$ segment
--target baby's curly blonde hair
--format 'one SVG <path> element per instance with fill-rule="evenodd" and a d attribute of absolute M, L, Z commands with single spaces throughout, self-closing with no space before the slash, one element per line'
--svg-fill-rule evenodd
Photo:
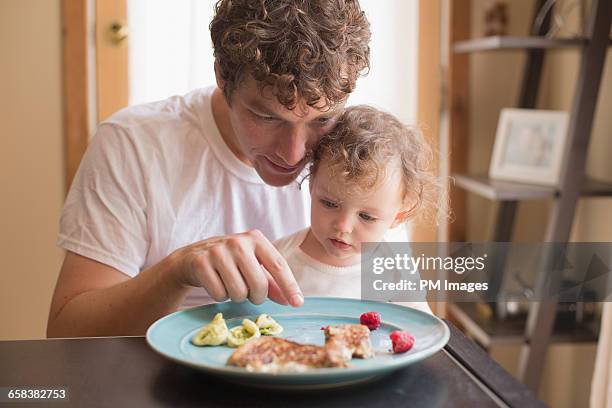
<path fill-rule="evenodd" d="M 356 79 L 369 68 L 369 50 L 370 31 L 369 24 L 357 0 L 219 0 L 216 5 L 216 13 L 210 25 L 210 30 L 219 74 L 224 83 L 223 92 L 227 100 L 231 102 L 231 95 L 245 75 L 249 74 L 258 82 L 261 89 L 269 87 L 280 103 L 289 109 L 294 109 L 299 102 L 320 109 L 330 108 L 345 100 L 355 87 Z"/>
<path fill-rule="evenodd" d="M 408 212 L 408 217 L 439 215 L 441 185 L 431 168 L 433 156 L 432 149 L 418 128 L 405 125 L 392 115 L 366 105 L 360 105 L 346 108 L 332 131 L 322 138 L 314 152 L 310 170 L 310 177 L 315 178 L 322 161 L 328 166 L 332 177 L 339 177 L 346 182 L 346 193 L 357 194 L 367 192 L 385 180 L 387 176 L 399 170 L 402 178 L 402 198 Z"/>

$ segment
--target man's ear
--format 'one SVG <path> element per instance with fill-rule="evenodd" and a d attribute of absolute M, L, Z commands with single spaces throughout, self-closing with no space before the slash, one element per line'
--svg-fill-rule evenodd
<path fill-rule="evenodd" d="M 396 214 L 396 216 L 390 228 L 394 228 L 398 226 L 400 224 L 406 221 L 410 214 L 410 211 L 406 209 L 407 210 L 402 210 Z"/>
<path fill-rule="evenodd" d="M 215 73 L 216 83 L 219 89 L 223 90 L 225 85 L 225 81 L 222 78 L 220 72 L 220 66 L 217 60 L 215 59 L 214 65 L 214 69 Z"/>

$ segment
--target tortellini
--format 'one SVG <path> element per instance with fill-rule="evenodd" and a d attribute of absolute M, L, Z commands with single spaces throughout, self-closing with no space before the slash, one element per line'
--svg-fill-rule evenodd
<path fill-rule="evenodd" d="M 248 319 L 242 320 L 242 325 L 229 329 L 223 317 L 222 313 L 217 313 L 211 322 L 199 330 L 193 337 L 191 343 L 197 346 L 214 346 L 226 344 L 230 347 L 238 347 L 250 340 L 265 335 L 271 336 L 280 334 L 283 330 L 282 326 L 275 321 L 269 314 L 262 314 L 258 316 L 255 322 Z"/>
<path fill-rule="evenodd" d="M 214 346 L 226 343 L 229 335 L 229 330 L 223 317 L 222 313 L 217 313 L 211 322 L 198 331 L 192 339 L 192 343 L 197 346 L 208 346 L 206 345 Z"/>
<path fill-rule="evenodd" d="M 275 321 L 270 315 L 266 314 L 262 314 L 256 319 L 256 323 L 262 335 L 276 335 L 280 334 L 283 330 L 282 326 Z"/>
<path fill-rule="evenodd" d="M 227 340 L 228 346 L 233 347 L 238 347 L 248 341 L 261 336 L 259 328 L 254 322 L 248 319 L 244 319 L 241 326 L 234 327 L 230 331 Z"/>

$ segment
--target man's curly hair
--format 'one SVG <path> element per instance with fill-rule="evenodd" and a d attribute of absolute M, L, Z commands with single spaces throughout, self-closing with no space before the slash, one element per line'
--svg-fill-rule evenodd
<path fill-rule="evenodd" d="M 269 87 L 280 103 L 289 109 L 294 109 L 302 99 L 307 106 L 328 109 L 341 102 L 354 90 L 357 78 L 369 68 L 369 42 L 371 34 L 368 22 L 357 0 L 219 0 L 216 5 L 216 13 L 210 25 L 211 35 L 220 76 L 224 82 L 224 95 L 229 102 L 232 94 L 246 73 L 252 75 L 262 88 Z M 324 107 L 317 104 L 322 97 Z"/>

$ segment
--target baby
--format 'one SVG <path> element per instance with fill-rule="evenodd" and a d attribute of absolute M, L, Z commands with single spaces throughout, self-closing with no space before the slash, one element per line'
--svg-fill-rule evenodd
<path fill-rule="evenodd" d="M 365 105 L 347 108 L 332 131 L 322 139 L 314 153 L 310 169 L 311 227 L 276 241 L 274 245 L 287 260 L 304 294 L 308 296 L 333 296 L 357 298 L 361 296 L 360 260 L 362 242 L 381 242 L 386 232 L 405 223 L 408 219 L 427 210 L 431 203 L 435 203 L 436 179 L 427 168 L 432 152 L 420 132 L 404 125 L 393 116 Z M 431 312 L 426 302 L 414 302 L 403 304 Z"/>

